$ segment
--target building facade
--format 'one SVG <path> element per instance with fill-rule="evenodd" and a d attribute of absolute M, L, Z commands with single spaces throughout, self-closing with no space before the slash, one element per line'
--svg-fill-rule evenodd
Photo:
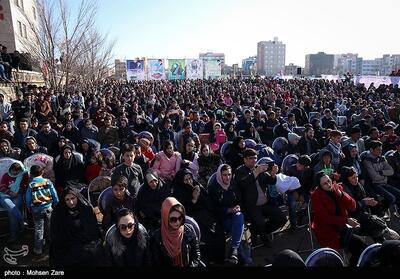
<path fill-rule="evenodd" d="M 346 54 L 338 54 L 334 56 L 334 67 L 335 73 L 340 74 L 344 74 L 349 73 L 354 74 L 356 75 L 361 73 L 361 68 L 359 63 L 358 62 L 358 54 L 355 54 L 350 53 Z"/>
<path fill-rule="evenodd" d="M 244 76 L 250 76 L 252 73 L 253 68 L 256 66 L 257 60 L 257 56 L 253 56 L 242 60 L 242 72 Z"/>
<path fill-rule="evenodd" d="M 0 0 L 0 5 L 3 9 L 0 9 L 1 16 L 0 17 L 0 44 L 7 46 L 8 52 L 12 52 L 16 50 L 20 52 L 27 52 L 27 41 L 32 42 L 35 37 L 32 28 L 37 29 L 39 25 L 38 20 L 36 0 Z"/>
<path fill-rule="evenodd" d="M 300 76 L 304 74 L 304 69 L 301 67 L 293 64 L 293 63 L 289 63 L 291 64 L 285 66 L 284 74 L 287 76 Z"/>
<path fill-rule="evenodd" d="M 114 78 L 118 80 L 119 79 L 127 80 L 126 79 L 126 62 L 118 59 L 116 59 L 115 62 Z"/>
<path fill-rule="evenodd" d="M 257 48 L 257 71 L 259 75 L 272 76 L 278 75 L 282 75 L 284 71 L 286 54 L 286 45 L 279 41 L 278 37 L 274 37 L 274 41 L 263 41 L 258 43 Z"/>
<path fill-rule="evenodd" d="M 333 74 L 334 72 L 334 55 L 328 54 L 323 53 L 325 52 L 320 52 L 316 54 L 310 54 L 306 55 L 305 64 L 305 74 L 311 76 L 319 76 L 323 74 Z"/>

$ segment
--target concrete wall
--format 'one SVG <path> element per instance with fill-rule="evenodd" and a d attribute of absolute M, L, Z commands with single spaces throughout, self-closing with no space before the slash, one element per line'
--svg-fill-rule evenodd
<path fill-rule="evenodd" d="M 11 0 L 0 0 L 0 4 L 3 8 L 2 13 L 4 16 L 4 20 L 0 21 L 0 43 L 8 47 L 9 51 L 13 51 L 15 48 L 15 41 L 13 25 L 13 21 L 10 3 Z"/>

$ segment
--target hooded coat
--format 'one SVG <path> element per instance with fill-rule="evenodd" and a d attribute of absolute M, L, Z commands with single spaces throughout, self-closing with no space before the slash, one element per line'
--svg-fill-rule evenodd
<path fill-rule="evenodd" d="M 105 243 L 105 266 L 128 267 L 151 267 L 150 242 L 150 238 L 146 230 L 143 225 L 139 223 L 136 217 L 134 232 L 130 239 L 125 238 L 119 231 L 116 226 L 112 226 L 106 236 Z"/>
<path fill-rule="evenodd" d="M 67 187 L 63 196 L 53 212 L 51 217 L 50 226 L 51 243 L 50 258 L 51 266 L 95 266 L 95 249 L 101 238 L 100 232 L 94 212 L 92 207 L 77 189 Z M 69 209 L 66 204 L 65 197 L 68 193 L 77 196 L 77 204 L 75 208 Z"/>

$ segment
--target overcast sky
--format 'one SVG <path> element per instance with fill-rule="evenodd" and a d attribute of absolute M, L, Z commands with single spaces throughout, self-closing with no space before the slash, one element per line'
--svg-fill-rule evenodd
<path fill-rule="evenodd" d="M 365 59 L 372 59 L 387 54 L 400 54 L 400 33 L 399 28 L 400 0 L 361 1 L 339 0 L 332 1 L 318 0 L 278 0 L 274 1 L 260 0 L 128 0 L 99 1 L 98 24 L 101 30 L 117 40 L 115 52 L 116 58 L 127 59 L 138 57 L 169 58 L 196 58 L 200 52 L 212 51 L 226 53 L 226 64 L 241 63 L 242 59 L 257 54 L 257 42 L 272 40 L 275 36 L 286 44 L 286 64 L 293 63 L 304 67 L 306 54 L 322 51 L 332 54 L 345 53 L 357 53 Z"/>

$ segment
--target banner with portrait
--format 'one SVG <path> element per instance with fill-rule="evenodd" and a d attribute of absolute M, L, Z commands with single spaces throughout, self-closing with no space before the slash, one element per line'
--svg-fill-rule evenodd
<path fill-rule="evenodd" d="M 168 79 L 171 80 L 184 80 L 185 78 L 185 60 L 183 59 L 168 59 Z"/>
<path fill-rule="evenodd" d="M 138 60 L 127 60 L 126 62 L 126 66 L 127 80 L 129 81 L 144 80 L 145 78 L 145 73 L 144 68 L 145 70 L 144 60 L 140 60 L 136 59 Z"/>
<path fill-rule="evenodd" d="M 203 61 L 198 59 L 186 59 L 186 78 L 189 79 L 203 79 L 203 73 L 204 69 L 203 65 Z"/>
<path fill-rule="evenodd" d="M 149 59 L 148 62 L 148 79 L 151 80 L 161 80 L 165 79 L 165 64 L 163 59 Z"/>
<path fill-rule="evenodd" d="M 218 59 L 209 59 L 211 60 L 206 60 L 204 61 L 205 73 L 205 78 L 208 79 L 217 79 L 221 77 L 222 73 L 222 61 Z"/>

